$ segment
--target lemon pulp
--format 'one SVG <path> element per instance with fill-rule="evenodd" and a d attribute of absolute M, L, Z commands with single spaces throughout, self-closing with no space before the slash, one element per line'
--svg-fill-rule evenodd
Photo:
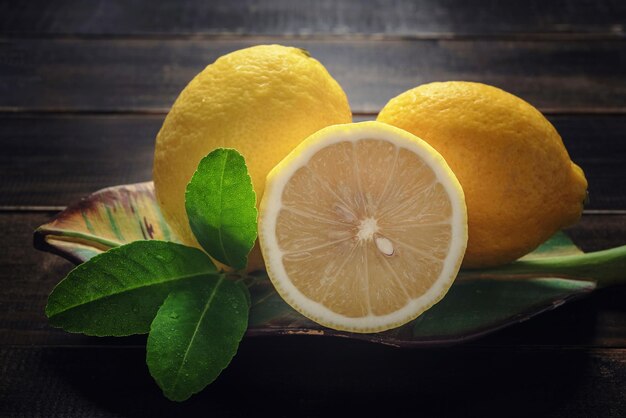
<path fill-rule="evenodd" d="M 402 130 L 376 122 L 331 126 L 308 138 L 269 174 L 260 214 L 260 242 L 269 276 L 284 299 L 307 317 L 329 327 L 357 332 L 373 332 L 396 327 L 411 320 L 442 298 L 456 276 L 464 253 L 467 237 L 466 213 L 462 189 L 441 156 L 420 139 Z"/>

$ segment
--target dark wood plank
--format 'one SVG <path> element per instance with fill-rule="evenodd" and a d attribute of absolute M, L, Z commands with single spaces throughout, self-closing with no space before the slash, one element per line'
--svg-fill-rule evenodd
<path fill-rule="evenodd" d="M 116 184 L 139 182 L 151 179 L 152 161 L 154 149 L 154 140 L 163 120 L 163 115 L 149 116 L 62 116 L 8 117 L 4 116 L 0 121 L 0 141 L 8 150 L 0 155 L 0 205 L 30 206 L 35 205 L 62 205 L 86 195 L 91 191 Z"/>
<path fill-rule="evenodd" d="M 143 337 L 123 338 L 94 338 L 50 328 L 43 313 L 48 295 L 55 285 L 69 272 L 73 265 L 57 256 L 36 251 L 32 247 L 32 233 L 35 228 L 50 219 L 53 213 L 39 212 L 0 212 L 0 227 L 5 245 L 0 255 L 0 337 L 0 345 L 93 346 L 107 346 L 112 347 L 145 344 Z M 533 346 L 626 347 L 626 308 L 623 302 L 626 297 L 626 286 L 618 286 L 596 291 L 590 297 L 567 305 L 526 322 L 472 343 L 472 346 Z M 597 250 L 626 244 L 626 215 L 612 216 L 596 216 L 583 216 L 582 222 L 567 231 L 587 250 Z M 291 337 L 280 337 L 286 340 Z"/>
<path fill-rule="evenodd" d="M 327 41 L 282 39 L 281 42 L 307 49 L 322 62 L 345 89 L 355 113 L 375 113 L 390 99 L 405 90 L 430 81 L 453 80 L 479 81 L 498 86 L 518 95 L 543 110 L 551 113 L 592 112 L 625 113 L 626 84 L 623 79 L 626 54 L 625 41 L 519 41 L 477 40 L 369 41 L 365 40 Z M 193 76 L 218 57 L 231 51 L 255 44 L 275 42 L 273 38 L 256 38 L 252 40 L 221 39 L 217 40 L 143 40 L 109 39 L 90 40 L 70 39 L 59 40 L 7 39 L 0 42 L 0 111 L 151 112 L 166 112 L 180 91 Z"/>
<path fill-rule="evenodd" d="M 584 215 L 579 223 L 565 230 L 574 242 L 585 252 L 597 251 L 615 246 L 626 245 L 626 214 L 615 215 Z"/>
<path fill-rule="evenodd" d="M 64 206 L 98 189 L 114 185 L 145 181 L 151 178 L 152 157 L 155 137 L 163 120 L 163 115 L 38 115 L 4 114 L 0 116 L 0 144 L 4 151 L 0 156 L 0 206 Z M 579 116 L 553 115 L 549 117 L 561 134 L 573 160 L 582 166 L 589 180 L 590 200 L 588 209 L 626 209 L 626 132 L 626 116 L 611 116 L 593 115 Z M 355 117 L 356 121 L 375 117 Z"/>
<path fill-rule="evenodd" d="M 496 0 L 393 0 L 389 1 L 369 0 L 311 0 L 294 2 L 290 0 L 242 1 L 221 0 L 180 2 L 176 1 L 142 2 L 117 0 L 82 2 L 67 0 L 18 2 L 7 0 L 0 2 L 0 33 L 7 35 L 133 35 L 146 36 L 216 34 L 291 35 L 306 36 L 319 34 L 332 35 L 378 34 L 407 37 L 416 36 L 484 36 L 536 33 L 555 34 L 589 33 L 623 37 L 623 25 L 626 20 L 626 5 L 618 0 L 584 1 L 567 0 L 553 1 L 532 0 L 503 3 Z"/>
<path fill-rule="evenodd" d="M 0 396 L 0 415 L 7 417 L 103 417 L 220 416 L 287 416 L 308 417 L 331 416 L 396 416 L 415 415 L 431 417 L 568 417 L 622 417 L 626 406 L 626 349 L 607 349 L 467 348 L 427 350 L 401 350 L 340 339 L 328 340 L 293 336 L 289 340 L 265 339 L 245 340 L 231 364 L 210 387 L 183 404 L 166 401 L 151 378 L 145 365 L 144 348 L 78 348 L 0 347 L 0 371 L 3 375 Z"/>
<path fill-rule="evenodd" d="M 0 213 L 0 230 L 6 238 L 0 258 L 0 309 L 0 345 L 14 344 L 22 342 L 28 344 L 36 342 L 44 344 L 49 340 L 43 335 L 57 335 L 56 331 L 47 326 L 44 312 L 47 296 L 53 288 L 73 267 L 70 263 L 55 256 L 39 252 L 32 247 L 32 232 L 42 221 L 51 217 L 54 213 Z"/>

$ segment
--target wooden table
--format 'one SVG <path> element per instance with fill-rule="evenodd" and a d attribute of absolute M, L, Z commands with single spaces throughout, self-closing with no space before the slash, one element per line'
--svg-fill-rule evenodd
<path fill-rule="evenodd" d="M 49 291 L 73 267 L 67 260 L 32 249 L 32 231 L 71 202 L 105 186 L 150 180 L 154 137 L 176 95 L 196 73 L 224 53 L 253 44 L 278 43 L 306 48 L 326 66 L 347 91 L 356 119 L 372 119 L 389 98 L 418 84 L 436 80 L 475 80 L 499 86 L 538 106 L 559 130 L 572 157 L 588 174 L 591 200 L 580 223 L 566 231 L 585 252 L 626 244 L 626 3 L 622 1 L 532 0 L 509 2 L 463 0 L 377 1 L 187 1 L 28 1 L 0 0 L 0 230 L 4 236 L 0 261 L 0 417 L 227 416 L 325 416 L 342 411 L 383 416 L 489 416 L 626 417 L 626 287 L 603 288 L 587 298 L 472 343 L 447 348 L 403 350 L 350 340 L 301 336 L 245 339 L 231 366 L 206 390 L 182 405 L 167 401 L 149 376 L 144 360 L 145 337 L 110 339 L 73 335 L 49 327 L 42 311 Z"/>

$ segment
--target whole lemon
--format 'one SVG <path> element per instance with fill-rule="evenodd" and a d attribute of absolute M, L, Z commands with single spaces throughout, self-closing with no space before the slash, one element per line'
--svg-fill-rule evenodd
<path fill-rule="evenodd" d="M 156 196 L 165 219 L 183 243 L 198 246 L 189 226 L 184 203 L 186 186 L 202 158 L 217 147 L 235 148 L 244 156 L 259 203 L 263 194 L 266 176 L 271 169 L 305 138 L 327 125 L 351 122 L 352 117 L 346 94 L 321 63 L 301 49 L 276 45 L 259 45 L 233 52 L 219 58 L 196 76 L 180 94 L 166 118 L 156 140 L 153 174 Z M 250 257 L 250 270 L 262 267 L 260 252 L 256 249 Z"/>
<path fill-rule="evenodd" d="M 530 252 L 558 230 L 576 222 L 580 217 L 586 195 L 587 183 L 582 169 L 572 162 L 556 129 L 537 109 L 523 100 L 498 88 L 474 82 L 437 82 L 419 86 L 403 93 L 389 101 L 378 116 L 378 120 L 404 129 L 427 141 L 445 158 L 464 189 L 468 213 L 468 243 L 463 265 L 467 268 L 487 267 L 508 263 Z"/>

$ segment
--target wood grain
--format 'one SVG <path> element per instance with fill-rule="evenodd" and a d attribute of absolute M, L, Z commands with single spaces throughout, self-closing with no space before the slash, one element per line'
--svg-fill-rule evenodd
<path fill-rule="evenodd" d="M 120 338 L 94 338 L 50 328 L 43 313 L 48 295 L 53 288 L 71 269 L 73 265 L 57 256 L 36 251 L 32 247 L 32 234 L 35 228 L 50 219 L 53 214 L 44 212 L 0 212 L 0 229 L 3 233 L 6 246 L 0 254 L 0 289 L 0 345 L 77 346 L 123 346 L 144 344 L 144 337 Z M 514 346 L 520 344 L 526 346 L 626 347 L 626 311 L 622 302 L 626 296 L 626 286 L 620 286 L 597 291 L 587 298 L 562 307 L 525 323 L 477 341 L 473 345 L 484 346 Z M 587 250 L 597 250 L 626 244 L 626 215 L 614 216 L 584 216 L 580 224 L 568 230 L 569 234 L 584 242 Z"/>
<path fill-rule="evenodd" d="M 155 137 L 163 121 L 163 115 L 40 115 L 0 114 L 0 144 L 4 151 L 0 156 L 0 206 L 64 206 L 101 188 L 116 185 L 150 180 Z M 589 182 L 590 198 L 588 209 L 626 209 L 626 116 L 588 115 L 584 116 L 552 115 L 550 119 L 561 134 L 573 160 L 585 170 Z M 375 117 L 356 117 L 357 122 Z"/>
<path fill-rule="evenodd" d="M 623 24 L 626 19 L 626 6 L 619 0 L 580 1 L 570 0 L 548 1 L 537 0 L 502 2 L 495 0 L 416 0 L 309 0 L 296 2 L 289 0 L 266 0 L 261 2 L 252 0 L 172 1 L 161 1 L 149 3 L 115 0 L 83 2 L 63 0 L 17 2 L 8 0 L 0 2 L 0 33 L 14 36 L 61 35 L 157 36 L 222 34 L 253 35 L 308 36 L 321 34 L 326 36 L 373 35 L 412 37 L 437 36 L 503 36 L 515 34 L 535 35 L 564 34 L 601 34 L 606 36 L 623 37 Z"/>
<path fill-rule="evenodd" d="M 42 116 L 26 117 L 6 115 L 0 118 L 0 143 L 7 151 L 0 154 L 0 205 L 22 206 L 43 205 L 66 205 L 72 200 L 77 200 L 95 190 L 113 185 L 143 181 L 151 179 L 152 162 L 154 150 L 154 139 L 162 123 L 163 116 L 57 116 Z"/>
<path fill-rule="evenodd" d="M 321 61 L 344 88 L 355 113 L 377 113 L 389 99 L 410 88 L 430 81 L 459 80 L 478 81 L 498 86 L 519 96 L 548 113 L 569 113 L 594 112 L 625 113 L 626 85 L 623 81 L 623 64 L 626 60 L 625 41 L 614 40 L 578 41 L 429 40 L 417 41 L 389 40 L 307 41 L 293 39 L 280 42 L 304 48 Z M 223 54 L 255 44 L 277 42 L 269 37 L 250 40 L 231 39 L 201 40 L 150 40 L 106 39 L 88 40 L 6 39 L 0 41 L 0 111 L 85 112 L 166 112 L 184 86 L 207 65 Z"/>

